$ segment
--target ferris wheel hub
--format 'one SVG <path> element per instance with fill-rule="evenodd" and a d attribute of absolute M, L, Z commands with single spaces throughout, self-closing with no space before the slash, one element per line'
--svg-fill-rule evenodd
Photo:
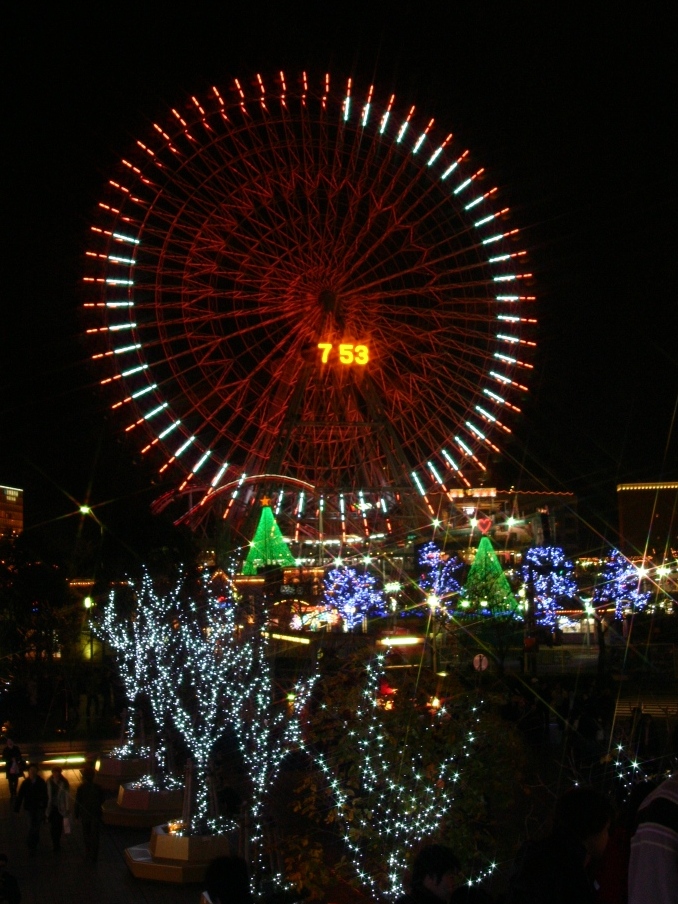
<path fill-rule="evenodd" d="M 318 299 L 319 304 L 324 313 L 333 315 L 337 320 L 340 316 L 341 312 L 341 301 L 337 293 L 333 289 L 325 288 L 319 292 Z"/>

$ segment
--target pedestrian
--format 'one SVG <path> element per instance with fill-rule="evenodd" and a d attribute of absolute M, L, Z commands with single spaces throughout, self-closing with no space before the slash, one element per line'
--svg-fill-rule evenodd
<path fill-rule="evenodd" d="M 14 807 L 16 813 L 23 809 L 28 814 L 29 826 L 27 841 L 30 856 L 35 855 L 39 841 L 40 829 L 45 817 L 45 810 L 47 806 L 47 786 L 45 780 L 39 775 L 39 768 L 37 764 L 33 763 L 29 765 L 28 776 L 22 781 L 16 797 Z"/>
<path fill-rule="evenodd" d="M 506 904 L 594 904 L 596 898 L 594 882 L 590 871 L 592 866 L 602 856 L 607 845 L 611 818 L 611 807 L 606 798 L 594 789 L 586 786 L 577 786 L 564 793 L 556 805 L 553 829 L 549 837 L 537 842 L 531 842 L 524 846 L 517 859 L 516 869 L 510 881 Z"/>
<path fill-rule="evenodd" d="M 70 819 L 70 785 L 63 775 L 60 767 L 56 766 L 51 770 L 51 775 L 47 782 L 48 799 L 47 808 L 47 815 L 54 852 L 58 853 L 60 849 L 61 838 L 65 827 L 65 821 Z M 70 832 L 70 823 L 66 823 L 68 829 Z"/>
<path fill-rule="evenodd" d="M 678 899 L 678 772 L 665 781 L 645 799 L 638 812 L 638 827 L 632 839 L 629 869 L 629 904 L 674 904 Z"/>
<path fill-rule="evenodd" d="M 23 762 L 19 748 L 10 737 L 6 737 L 6 745 L 2 754 L 5 765 L 5 769 L 10 791 L 10 797 L 12 798 L 16 796 L 19 778 L 23 776 Z"/>
<path fill-rule="evenodd" d="M 460 862 L 450 847 L 438 844 L 432 844 L 424 847 L 420 850 L 413 863 L 411 879 L 411 892 L 399 900 L 398 904 L 450 904 L 454 890 L 458 887 L 460 879 Z"/>
<path fill-rule="evenodd" d="M 98 855 L 99 839 L 102 814 L 103 793 L 102 789 L 94 783 L 95 771 L 90 765 L 82 769 L 82 783 L 76 791 L 74 814 L 76 819 L 80 819 L 82 828 L 86 859 L 96 863 Z"/>
<path fill-rule="evenodd" d="M 6 853 L 0 853 L 0 902 L 6 902 L 6 904 L 20 904 L 21 900 L 21 894 L 17 879 L 6 870 L 8 859 Z"/>

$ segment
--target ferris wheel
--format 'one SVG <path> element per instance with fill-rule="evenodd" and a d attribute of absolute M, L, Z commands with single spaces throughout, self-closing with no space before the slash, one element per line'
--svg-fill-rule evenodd
<path fill-rule="evenodd" d="M 178 518 L 194 524 L 210 511 L 237 521 L 264 495 L 296 531 L 366 538 L 392 531 L 394 518 L 407 511 L 410 518 L 434 517 L 442 501 L 473 482 L 499 448 L 526 387 L 534 321 L 524 254 L 496 190 L 453 135 L 410 105 L 400 106 L 395 95 L 379 96 L 373 85 L 359 91 L 352 81 L 281 73 L 270 79 L 254 78 L 189 98 L 136 142 L 111 178 L 92 233 L 86 282 L 94 353 L 126 432 L 138 437 L 142 453 L 152 457 L 166 486 L 157 508 L 183 501 Z"/>

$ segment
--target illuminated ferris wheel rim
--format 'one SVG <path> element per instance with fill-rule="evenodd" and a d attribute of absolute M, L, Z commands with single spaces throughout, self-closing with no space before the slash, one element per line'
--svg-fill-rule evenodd
<path fill-rule="evenodd" d="M 516 356 L 515 350 L 535 343 L 520 337 L 521 324 L 535 322 L 516 313 L 521 304 L 534 298 L 506 286 L 518 286 L 532 275 L 517 268 L 523 252 L 494 254 L 518 230 L 496 231 L 496 223 L 507 214 L 508 208 L 492 209 L 496 188 L 480 194 L 475 187 L 485 168 L 469 174 L 464 170 L 468 151 L 450 156 L 452 134 L 434 142 L 433 118 L 422 131 L 416 129 L 415 106 L 400 120 L 395 109 L 395 95 L 377 112 L 373 86 L 359 99 L 349 78 L 339 101 L 331 92 L 329 75 L 313 90 L 305 74 L 301 76 L 300 90 L 289 92 L 284 74 L 279 73 L 275 89 L 268 91 L 261 76 L 256 77 L 254 96 L 249 98 L 238 79 L 234 80 L 234 101 L 228 104 L 217 89 L 213 87 L 210 111 L 194 96 L 190 98 L 192 121 L 173 108 L 174 134 L 154 124 L 158 146 L 137 142 L 139 150 L 155 173 L 169 170 L 162 154 L 182 160 L 176 171 L 187 168 L 202 146 L 192 133 L 202 126 L 213 144 L 215 140 L 210 117 L 221 116 L 227 124 L 238 110 L 243 122 L 229 131 L 230 138 L 248 130 L 253 106 L 264 121 L 286 122 L 293 100 L 304 114 L 313 101 L 320 106 L 318 115 L 328 118 L 339 111 L 339 128 L 373 129 L 374 139 L 386 143 L 386 154 L 396 147 L 402 156 L 419 157 L 422 166 L 433 179 L 450 186 L 449 196 L 461 202 L 470 230 L 476 230 L 479 245 L 488 250 L 486 264 L 496 269 L 494 302 L 502 312 L 498 316 L 497 348 L 482 391 L 486 401 L 475 404 L 473 421 L 469 416 L 450 437 L 448 444 L 432 451 L 428 460 L 418 462 L 409 476 L 420 495 L 426 500 L 431 488 L 445 490 L 451 475 L 465 485 L 464 461 L 485 469 L 478 456 L 480 449 L 500 451 L 487 434 L 509 429 L 497 415 L 507 409 L 520 410 L 509 399 L 509 392 L 527 390 L 516 374 L 532 365 Z M 180 464 L 185 475 L 178 492 L 204 483 L 204 501 L 215 495 L 224 480 L 230 487 L 246 477 L 230 477 L 228 458 L 188 429 L 154 380 L 153 367 L 145 356 L 135 312 L 135 287 L 134 272 L 147 220 L 136 221 L 110 205 L 100 205 L 116 219 L 116 229 L 109 230 L 93 227 L 94 232 L 107 235 L 108 253 L 88 252 L 89 256 L 104 262 L 104 275 L 85 279 L 101 288 L 103 301 L 86 304 L 104 314 L 105 326 L 88 332 L 105 334 L 110 350 L 93 357 L 114 359 L 116 375 L 103 379 L 102 384 L 118 380 L 128 388 L 126 396 L 112 407 L 116 409 L 130 402 L 139 414 L 126 429 L 158 426 L 143 453 L 162 444 L 169 454 L 160 471 Z M 128 187 L 111 179 L 112 190 L 119 191 L 127 205 L 141 202 Z M 151 185 L 142 169 L 125 160 L 123 164 L 142 184 Z M 132 342 L 117 342 L 117 335 L 130 335 Z M 189 152 L 179 150 L 180 141 L 188 142 Z M 278 105 L 275 118 L 270 111 L 274 103 Z M 129 249 L 123 253 L 114 253 L 119 246 Z M 111 292 L 121 295 L 112 299 Z"/>

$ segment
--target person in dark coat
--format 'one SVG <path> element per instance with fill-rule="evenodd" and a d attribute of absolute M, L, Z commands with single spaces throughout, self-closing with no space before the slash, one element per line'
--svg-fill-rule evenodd
<path fill-rule="evenodd" d="M 75 818 L 81 820 L 85 850 L 85 858 L 95 863 L 98 856 L 99 840 L 104 793 L 100 787 L 94 783 L 95 770 L 89 765 L 82 770 L 82 783 L 76 791 L 74 814 Z"/>
<path fill-rule="evenodd" d="M 411 890 L 409 894 L 399 900 L 398 904 L 449 904 L 455 889 L 459 883 L 460 864 L 452 849 L 444 845 L 432 844 L 422 848 L 414 860 L 411 879 Z"/>
<path fill-rule="evenodd" d="M 47 782 L 48 797 L 47 818 L 49 824 L 54 853 L 59 852 L 61 840 L 64 829 L 64 820 L 70 817 L 70 785 L 63 775 L 61 767 L 55 766 L 52 770 L 51 775 Z"/>
<path fill-rule="evenodd" d="M 2 754 L 5 765 L 6 776 L 9 784 L 10 794 L 12 798 L 16 795 L 19 778 L 24 776 L 23 767 L 23 762 L 19 748 L 10 737 L 6 737 L 6 744 Z"/>
<path fill-rule="evenodd" d="M 516 869 L 510 881 L 506 904 L 595 904 L 596 898 L 590 867 L 602 856 L 608 841 L 612 809 L 607 799 L 593 788 L 582 786 L 570 789 L 557 801 L 553 831 L 545 840 L 525 844 L 517 859 Z"/>
<path fill-rule="evenodd" d="M 30 764 L 27 776 L 20 785 L 14 806 L 15 812 L 19 812 L 23 807 L 29 818 L 29 828 L 27 840 L 30 855 L 35 855 L 39 841 L 40 828 L 44 820 L 48 799 L 47 784 L 39 774 L 39 770 L 37 764 Z"/>

